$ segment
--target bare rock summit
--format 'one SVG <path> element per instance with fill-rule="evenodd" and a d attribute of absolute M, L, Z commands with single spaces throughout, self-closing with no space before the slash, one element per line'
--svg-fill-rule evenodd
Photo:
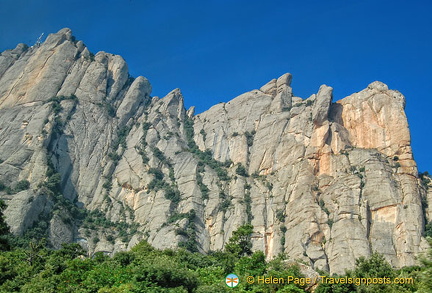
<path fill-rule="evenodd" d="M 30 231 L 42 231 L 53 247 L 60 247 L 62 242 L 79 242 L 91 253 L 99 251 L 110 253 L 128 249 L 144 238 L 156 248 L 182 247 L 203 253 L 223 249 L 235 229 L 246 223 L 254 225 L 253 250 L 263 250 L 269 259 L 283 252 L 316 268 L 340 274 L 354 266 L 356 258 L 379 251 L 395 268 L 415 264 L 417 254 L 427 247 L 424 236 L 425 215 L 430 216 L 421 203 L 432 199 L 421 183 L 413 157 L 403 95 L 380 82 L 373 82 L 363 90 L 336 102 L 332 102 L 332 88 L 324 85 L 308 99 L 293 96 L 290 73 L 272 80 L 260 88 L 243 94 L 226 103 L 218 104 L 195 116 L 194 109 L 185 110 L 183 94 L 177 88 L 162 98 L 152 96 L 151 83 L 144 77 L 132 78 L 128 72 L 128 66 L 122 57 L 103 52 L 92 54 L 83 42 L 75 40 L 70 29 L 63 29 L 38 46 L 28 47 L 22 44 L 0 54 L 0 180 L 7 188 L 0 193 L 8 206 L 5 213 L 14 234 L 24 235 Z"/>

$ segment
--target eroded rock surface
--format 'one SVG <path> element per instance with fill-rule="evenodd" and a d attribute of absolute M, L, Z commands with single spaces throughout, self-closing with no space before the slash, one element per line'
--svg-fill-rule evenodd
<path fill-rule="evenodd" d="M 290 73 L 225 103 L 221 103 L 195 116 L 193 107 L 186 111 L 180 90 L 175 89 L 163 98 L 151 97 L 151 83 L 144 77 L 132 78 L 122 57 L 102 52 L 92 55 L 82 42 L 74 39 L 69 28 L 49 36 L 41 46 L 27 48 L 24 44 L 0 55 L 0 180 L 13 191 L 19 181 L 28 180 L 30 188 L 14 194 L 0 193 L 8 205 L 6 215 L 13 232 L 19 235 L 43 222 L 53 247 L 60 247 L 62 242 L 78 241 L 92 253 L 98 251 L 110 253 L 130 248 L 141 239 L 146 239 L 157 248 L 184 247 L 203 252 L 222 249 L 237 226 L 250 222 L 254 226 L 253 249 L 264 251 L 269 259 L 282 252 L 310 263 L 314 268 L 339 273 L 354 266 L 356 257 L 368 256 L 374 251 L 381 253 L 396 267 L 415 264 L 415 255 L 428 246 L 423 237 L 425 212 L 421 201 L 431 199 L 420 182 L 410 144 L 410 134 L 404 110 L 405 102 L 403 95 L 379 82 L 372 83 L 364 90 L 332 104 L 332 87 L 322 85 L 317 93 L 306 99 L 293 96 Z M 89 211 L 86 218 L 81 213 L 83 208 Z"/>

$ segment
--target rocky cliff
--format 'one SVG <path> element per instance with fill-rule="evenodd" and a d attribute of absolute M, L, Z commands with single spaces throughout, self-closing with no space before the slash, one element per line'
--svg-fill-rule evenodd
<path fill-rule="evenodd" d="M 163 98 L 151 97 L 151 83 L 144 77 L 132 78 L 122 57 L 102 52 L 93 55 L 81 41 L 76 41 L 68 28 L 49 36 L 43 44 L 31 47 L 20 44 L 15 49 L 3 52 L 0 58 L 0 180 L 4 186 L 0 196 L 7 202 L 6 218 L 14 234 L 46 234 L 54 248 L 64 242 L 78 241 L 91 252 L 102 251 L 110 253 L 129 248 L 144 238 L 157 248 L 182 247 L 202 252 L 222 249 L 234 230 L 242 224 L 250 223 L 254 226 L 253 249 L 264 251 L 269 258 L 282 252 L 311 264 L 316 268 L 338 273 L 353 267 L 356 258 L 378 251 L 397 267 L 415 264 L 415 255 L 428 246 L 423 237 L 426 211 L 421 203 L 432 200 L 419 180 L 410 145 L 410 134 L 404 110 L 405 102 L 403 95 L 380 82 L 373 82 L 365 89 L 333 104 L 331 87 L 324 85 L 307 100 L 294 96 L 291 86 L 291 74 L 286 74 L 227 103 L 221 103 L 196 116 L 193 108 L 186 110 L 180 90 L 176 89 Z"/>

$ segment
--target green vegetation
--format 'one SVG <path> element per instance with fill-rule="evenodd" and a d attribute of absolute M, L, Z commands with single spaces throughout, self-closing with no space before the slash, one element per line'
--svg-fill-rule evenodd
<path fill-rule="evenodd" d="M 127 146 L 126 143 L 126 139 L 132 127 L 124 126 L 117 130 L 117 137 L 115 141 L 113 142 L 112 147 L 114 151 L 116 151 L 120 145 L 121 145 L 124 150 Z"/>
<path fill-rule="evenodd" d="M 203 164 L 207 165 L 211 168 L 216 171 L 218 178 L 222 181 L 227 181 L 230 179 L 226 170 L 225 167 L 229 167 L 232 162 L 228 161 L 224 163 L 218 161 L 214 159 L 210 150 L 202 151 L 199 149 L 194 140 L 193 119 L 187 118 L 184 122 L 184 128 L 186 139 L 190 152 L 194 154 Z"/>
<path fill-rule="evenodd" d="M 219 197 L 221 201 L 219 206 L 219 210 L 225 212 L 227 211 L 231 204 L 231 197 L 227 195 L 223 192 L 220 192 L 219 195 Z"/>
<path fill-rule="evenodd" d="M 42 241 L 30 245 L 25 249 L 18 248 L 11 251 L 4 251 L 0 253 L 0 292 L 7 292 L 123 292 L 224 292 L 228 289 L 225 284 L 225 275 L 234 272 L 241 276 L 240 285 L 236 288 L 236 292 L 273 292 L 284 286 L 279 284 L 269 285 L 249 285 L 244 279 L 247 275 L 260 276 L 301 276 L 298 266 L 284 264 L 285 257 L 281 256 L 270 262 L 266 262 L 263 252 L 250 253 L 246 256 L 238 256 L 228 251 L 214 253 L 208 256 L 197 253 L 192 253 L 183 249 L 173 250 L 157 250 L 153 248 L 146 242 L 141 242 L 130 251 L 117 253 L 111 258 L 100 253 L 96 253 L 92 258 L 85 257 L 85 251 L 77 244 L 65 244 L 60 250 L 54 251 L 45 248 Z M 233 245 L 249 245 L 241 241 L 247 239 L 246 231 L 239 229 L 231 241 Z M 304 292 L 299 285 L 291 285 L 288 292 Z"/>
<path fill-rule="evenodd" d="M 203 182 L 203 178 L 201 174 L 204 173 L 205 169 L 204 164 L 200 161 L 197 166 L 196 177 L 197 183 L 200 189 L 202 195 L 202 199 L 205 200 L 209 199 L 209 189 Z"/>
<path fill-rule="evenodd" d="M 246 207 L 247 223 L 249 223 L 250 224 L 253 218 L 252 211 L 251 212 L 252 204 L 252 200 L 250 195 L 250 191 L 249 189 L 245 189 L 244 202 Z"/>
<path fill-rule="evenodd" d="M 254 138 L 255 133 L 256 133 L 254 129 L 252 132 L 249 132 L 247 131 L 244 133 L 246 138 L 247 144 L 250 148 L 253 144 Z"/>
<path fill-rule="evenodd" d="M 0 251 L 8 250 L 10 248 L 8 238 L 7 240 L 7 236 L 9 236 L 9 227 L 6 222 L 3 213 L 4 209 L 6 209 L 6 203 L 5 205 L 4 201 L 0 200 Z"/>
<path fill-rule="evenodd" d="M 196 217 L 195 210 L 192 209 L 192 210 L 188 212 L 185 216 L 187 220 L 187 224 L 185 228 L 179 228 L 176 230 L 176 234 L 179 235 L 183 236 L 187 239 L 184 241 L 179 242 L 179 247 L 184 248 L 189 251 L 192 252 L 198 252 L 196 237 L 195 219 Z"/>
<path fill-rule="evenodd" d="M 58 136 L 62 134 L 63 134 L 64 128 L 71 118 L 76 109 L 76 107 L 78 103 L 79 102 L 77 97 L 73 94 L 69 96 L 59 96 L 53 97 L 47 100 L 46 103 L 51 103 L 51 110 L 54 114 L 52 130 L 54 136 Z M 61 102 L 67 100 L 71 100 L 73 103 L 72 107 L 64 121 L 62 121 L 59 115 L 63 111 L 63 107 L 61 106 Z M 47 123 L 50 121 L 46 118 L 45 123 Z"/>
<path fill-rule="evenodd" d="M 237 166 L 236 170 L 236 174 L 240 176 L 247 177 L 249 176 L 245 167 L 240 163 Z"/>
<path fill-rule="evenodd" d="M 282 247 L 286 246 L 285 245 L 286 239 L 285 233 L 287 232 L 287 230 L 286 226 L 282 225 L 280 226 L 280 230 L 282 234 L 282 236 L 280 242 Z"/>
<path fill-rule="evenodd" d="M 425 237 L 431 237 L 432 239 L 432 221 L 431 221 L 425 225 Z"/>
<path fill-rule="evenodd" d="M 423 267 L 410 267 L 397 270 L 393 269 L 390 264 L 386 261 L 382 255 L 375 253 L 368 259 L 361 257 L 356 260 L 356 266 L 354 270 L 348 272 L 344 275 L 331 277 L 344 278 L 351 278 L 353 284 L 337 284 L 321 283 L 314 292 L 319 293 L 336 292 L 340 293 L 361 292 L 369 293 L 376 292 L 431 292 L 432 286 L 431 278 L 432 266 L 432 250 L 430 250 L 429 260 L 422 259 Z M 396 284 L 392 281 L 402 278 L 405 284 Z M 365 282 L 369 277 L 370 285 L 361 282 L 362 278 Z M 371 281 L 376 280 L 374 285 Z"/>
<path fill-rule="evenodd" d="M 276 217 L 282 224 L 285 220 L 285 213 L 283 209 L 280 209 L 276 211 Z"/>
<path fill-rule="evenodd" d="M 430 176 L 428 172 L 426 171 L 422 173 L 419 173 L 419 177 L 423 186 L 427 189 L 429 188 L 429 185 L 431 182 Z"/>
<path fill-rule="evenodd" d="M 85 292 L 194 292 L 198 293 L 209 292 L 227 292 L 225 276 L 230 273 L 236 273 L 240 278 L 240 285 L 233 290 L 237 292 L 307 292 L 304 285 L 296 284 L 247 284 L 246 276 L 282 277 L 303 277 L 298 266 L 286 262 L 287 258 L 283 253 L 267 263 L 263 251 L 252 252 L 251 238 L 253 231 L 253 226 L 246 224 L 234 231 L 224 250 L 205 255 L 180 248 L 175 250 L 170 249 L 158 250 L 143 241 L 127 252 L 118 252 L 111 258 L 100 252 L 88 258 L 85 251 L 77 244 L 64 244 L 60 250 L 49 250 L 44 240 L 30 242 L 24 247 L 11 247 L 8 243 L 0 249 L 0 292 Z M 426 258 L 421 259 L 421 265 L 395 270 L 385 260 L 383 256 L 375 253 L 368 259 L 361 257 L 356 262 L 356 267 L 344 275 L 330 276 L 340 278 L 354 278 L 354 284 L 340 282 L 332 284 L 328 282 L 319 284 L 315 293 L 388 292 L 432 292 L 432 248 Z M 184 237 L 186 241 L 181 242 L 181 246 L 192 250 L 196 249 L 196 243 L 189 239 L 194 239 L 193 227 L 196 213 L 192 210 L 188 213 L 178 215 L 176 221 L 180 219 L 188 219 L 188 223 L 182 228 L 177 229 L 176 233 Z M 361 278 L 380 278 L 385 281 L 403 277 L 407 282 L 403 284 L 361 284 Z M 2 214 L 5 205 L 0 201 L 0 238 L 2 242 L 9 233 Z M 104 221 L 98 212 L 91 212 L 92 223 L 100 221 L 100 225 L 110 227 L 109 221 Z M 107 235 L 107 241 L 115 242 L 115 236 Z M 285 226 L 281 226 L 280 231 L 285 234 L 287 230 Z M 98 237 L 94 237 L 93 242 L 101 241 Z M 325 272 L 320 272 L 320 276 L 325 276 Z"/>
<path fill-rule="evenodd" d="M 15 191 L 18 192 L 29 189 L 30 187 L 30 182 L 27 180 L 22 180 L 18 182 L 17 183 L 15 187 Z"/>
<path fill-rule="evenodd" d="M 114 238 L 120 238 L 122 242 L 129 242 L 132 236 L 137 233 L 138 224 L 129 224 L 124 221 L 113 222 L 107 219 L 101 211 L 95 210 L 86 213 L 82 226 L 85 230 L 85 232 L 87 237 L 91 236 L 90 231 L 99 231 L 103 232 L 106 236 L 107 241 L 114 242 Z M 93 242 L 99 242 L 98 237 L 94 237 Z"/>
<path fill-rule="evenodd" d="M 0 191 L 4 191 L 9 195 L 11 195 L 30 188 L 30 182 L 27 180 L 21 180 L 16 183 L 14 188 L 13 188 L 10 186 L 5 185 L 4 183 L 0 182 Z"/>
<path fill-rule="evenodd" d="M 206 133 L 204 129 L 202 129 L 201 128 L 200 133 L 203 137 L 203 140 L 206 141 Z"/>

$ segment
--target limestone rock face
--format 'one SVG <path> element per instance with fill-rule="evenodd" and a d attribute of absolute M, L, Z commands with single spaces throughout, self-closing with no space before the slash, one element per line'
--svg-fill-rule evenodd
<path fill-rule="evenodd" d="M 368 256 L 374 251 L 381 253 L 396 267 L 415 264 L 415 255 L 428 247 L 423 237 L 425 212 L 421 202 L 431 198 L 419 179 L 410 144 L 410 134 L 404 110 L 405 98 L 379 81 L 372 83 L 364 90 L 332 104 L 332 87 L 322 85 L 317 93 L 306 99 L 293 96 L 290 73 L 272 80 L 257 90 L 252 90 L 226 103 L 217 104 L 205 112 L 195 115 L 193 107 L 186 111 L 181 91 L 177 88 L 162 98 L 151 96 L 152 87 L 145 77 L 132 78 L 122 57 L 103 52 L 92 55 L 82 42 L 74 39 L 69 28 L 49 36 L 43 44 L 29 48 L 20 44 L 13 50 L 3 52 L 0 57 L 0 181 L 9 188 L 0 192 L 8 207 L 5 213 L 14 234 L 25 234 L 28 230 L 44 228 L 53 247 L 60 247 L 62 242 L 79 242 L 91 253 L 99 251 L 109 253 L 129 249 L 144 238 L 157 248 L 174 248 L 180 246 L 205 253 L 222 249 L 234 230 L 248 222 L 254 226 L 253 249 L 264 251 L 269 259 L 282 252 L 309 263 L 312 267 L 338 273 L 354 266 L 356 257 Z M 29 188 L 21 188 L 28 180 Z"/>

